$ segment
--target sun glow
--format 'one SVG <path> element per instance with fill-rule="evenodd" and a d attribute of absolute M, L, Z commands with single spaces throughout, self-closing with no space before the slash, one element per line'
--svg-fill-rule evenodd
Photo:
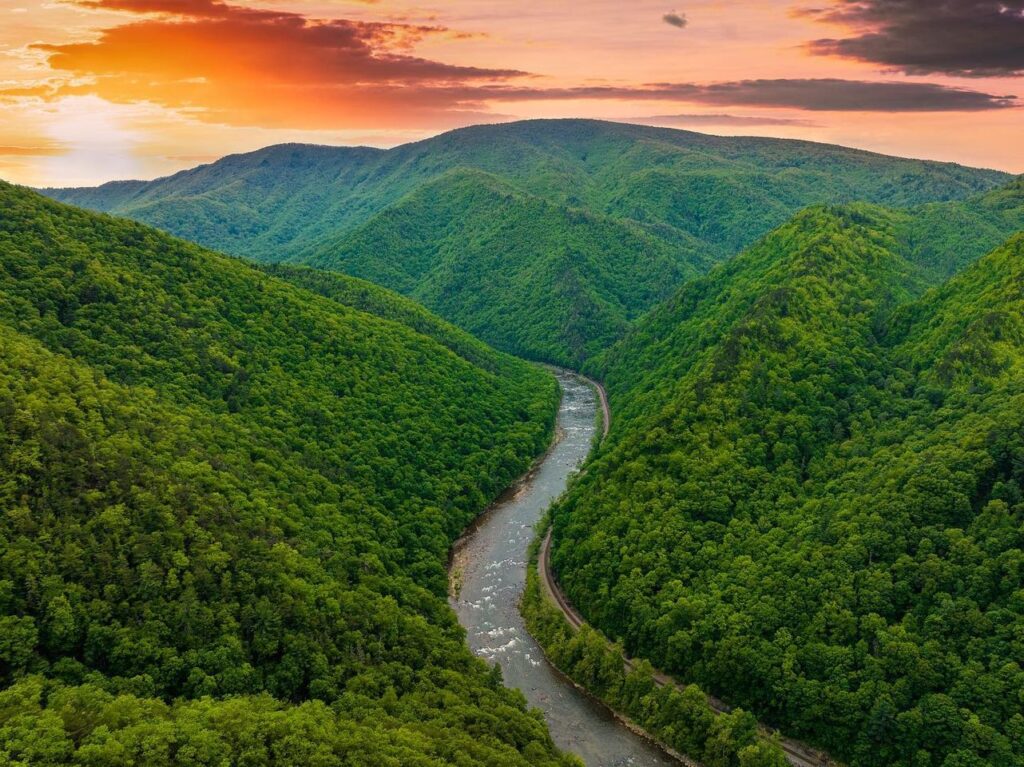
<path fill-rule="evenodd" d="M 843 33 L 846 17 L 802 10 L 785 0 L 750 2 L 744 12 L 711 0 L 697 0 L 676 11 L 646 0 L 628 5 L 597 0 L 580 4 L 516 3 L 505 0 L 456 0 L 434 10 L 383 0 L 377 3 L 300 0 L 227 3 L 216 0 L 68 0 L 31 7 L 0 1 L 0 175 L 29 184 L 79 185 L 132 175 L 150 177 L 194 164 L 191 159 L 279 141 L 359 142 L 387 146 L 466 124 L 539 116 L 581 116 L 644 121 L 717 133 L 747 133 L 838 142 L 905 155 L 1024 170 L 1024 150 L 1014 137 L 1024 125 L 1017 99 L 1023 92 L 1012 51 L 1000 58 L 969 47 L 947 53 L 949 72 L 923 72 L 916 59 L 901 70 L 884 62 L 890 51 L 870 49 L 855 35 L 823 41 L 822 32 Z M 895 40 L 910 33 L 884 17 L 875 25 Z"/>

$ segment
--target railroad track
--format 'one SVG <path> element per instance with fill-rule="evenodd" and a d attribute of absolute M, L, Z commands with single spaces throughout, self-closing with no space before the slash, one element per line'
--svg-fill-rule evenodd
<path fill-rule="evenodd" d="M 585 621 L 561 590 L 550 566 L 550 550 L 552 530 L 549 526 L 542 542 L 538 562 L 538 570 L 542 586 L 549 599 L 556 605 L 573 628 L 578 629 L 584 625 Z M 766 737 L 778 736 L 780 745 L 788 762 L 794 767 L 837 767 L 838 763 L 834 761 L 826 754 L 799 741 L 784 737 L 765 725 L 759 725 L 762 735 Z M 611 421 L 611 414 L 605 391 L 599 383 L 590 380 L 598 395 L 603 413 L 603 431 L 602 438 L 607 436 Z M 652 678 L 659 687 L 669 685 L 679 688 L 683 687 L 671 677 L 661 671 L 655 671 Z M 717 714 L 728 713 L 732 708 L 710 694 L 707 698 L 709 707 Z M 626 657 L 623 662 L 628 671 L 637 667 L 636 660 Z"/>

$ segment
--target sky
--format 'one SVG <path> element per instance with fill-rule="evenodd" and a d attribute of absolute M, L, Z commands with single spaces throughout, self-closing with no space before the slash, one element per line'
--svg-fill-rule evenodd
<path fill-rule="evenodd" d="M 445 0 L 9 0 L 0 0 L 0 178 L 34 186 L 89 185 L 118 178 L 153 178 L 231 154 L 285 141 L 389 147 L 469 124 L 541 117 L 591 117 L 688 129 L 723 135 L 756 135 L 824 141 L 891 154 L 1024 172 L 1024 0 L 683 0 L 657 3 L 646 0 Z"/>

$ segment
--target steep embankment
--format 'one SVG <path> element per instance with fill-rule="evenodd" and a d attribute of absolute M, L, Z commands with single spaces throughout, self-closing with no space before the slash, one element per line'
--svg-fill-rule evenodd
<path fill-rule="evenodd" d="M 464 525 L 546 445 L 557 395 L 550 375 L 484 348 L 435 320 L 425 333 L 405 321 L 424 314 L 397 296 L 352 302 L 340 291 L 331 300 L 140 225 L 72 209 L 18 188 L 0 184 L 0 670 L 0 761 L 56 764 L 255 761 L 271 764 L 563 764 L 542 722 L 468 651 L 445 597 L 446 549 Z"/>

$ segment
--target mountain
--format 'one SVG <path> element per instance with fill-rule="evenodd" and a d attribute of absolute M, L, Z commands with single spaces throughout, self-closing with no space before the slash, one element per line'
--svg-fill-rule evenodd
<path fill-rule="evenodd" d="M 317 293 L 133 222 L 80 211 L 10 185 L 0 185 L 0 649 L 0 761 L 6 764 L 572 764 L 556 752 L 541 718 L 469 651 L 446 598 L 445 556 L 454 537 L 547 445 L 558 396 L 549 374 L 484 346 L 396 295 L 349 278 L 324 275 Z"/>
<path fill-rule="evenodd" d="M 790 140 L 718 137 L 683 131 L 587 120 L 540 120 L 462 129 L 389 150 L 284 145 L 236 156 L 152 182 L 118 182 L 93 189 L 44 190 L 58 200 L 135 218 L 213 248 L 259 261 L 308 263 L 361 276 L 418 298 L 429 308 L 502 349 L 573 366 L 623 333 L 630 320 L 671 294 L 678 285 L 745 246 L 808 204 L 861 200 L 899 206 L 960 199 L 984 192 L 1010 180 L 1006 174 L 954 165 L 895 158 L 840 147 Z"/>
<path fill-rule="evenodd" d="M 979 257 L 1000 245 L 1010 234 L 1024 229 L 1024 176 L 1019 176 L 1008 183 L 982 194 L 971 196 L 961 201 L 925 204 L 908 209 L 901 225 L 900 237 L 904 251 L 911 260 L 927 269 L 932 279 L 938 281 L 948 278 Z"/>
<path fill-rule="evenodd" d="M 520 191 L 492 176 L 477 170 L 459 169 L 439 177 L 342 237 L 329 240 L 306 260 L 315 267 L 338 270 L 374 281 L 409 296 L 492 344 L 523 357 L 575 365 L 620 337 L 639 311 L 665 296 L 666 287 L 696 274 L 700 256 L 700 243 L 681 235 L 672 244 L 627 221 L 559 206 Z"/>
<path fill-rule="evenodd" d="M 1024 555 L 1024 234 L 1019 232 L 936 288 L 933 255 L 924 259 L 907 232 L 922 230 L 907 212 L 857 204 L 810 207 L 707 276 L 690 283 L 639 322 L 625 338 L 590 364 L 592 373 L 605 377 L 614 414 L 610 436 L 554 513 L 553 564 L 567 593 L 592 623 L 633 653 L 827 750 L 853 767 L 1020 765 L 1024 760 L 1021 575 Z M 953 247 L 940 269 L 963 261 Z"/>

